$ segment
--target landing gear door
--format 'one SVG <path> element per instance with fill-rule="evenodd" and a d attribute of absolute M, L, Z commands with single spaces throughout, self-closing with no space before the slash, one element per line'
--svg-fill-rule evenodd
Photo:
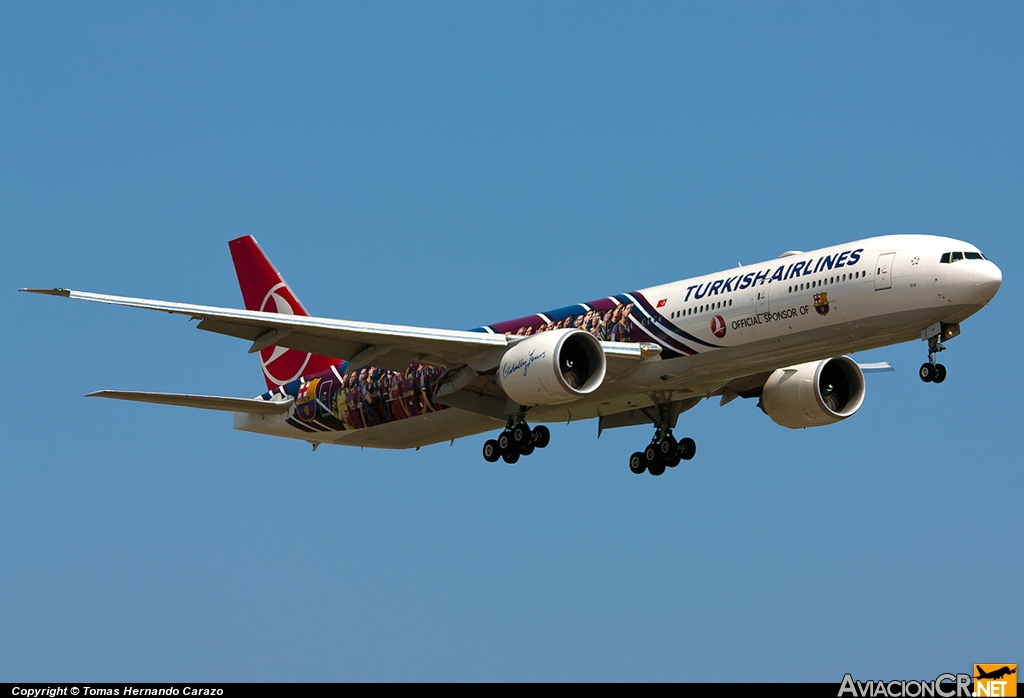
<path fill-rule="evenodd" d="M 875 290 L 891 289 L 892 285 L 892 280 L 891 276 L 892 264 L 896 253 L 887 253 L 879 256 L 876 264 L 875 283 Z"/>

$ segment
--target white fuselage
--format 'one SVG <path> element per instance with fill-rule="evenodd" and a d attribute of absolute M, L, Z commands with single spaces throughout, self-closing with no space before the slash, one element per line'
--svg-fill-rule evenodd
<path fill-rule="evenodd" d="M 937 323 L 960 323 L 986 305 L 1001 284 L 1001 273 L 974 245 L 949 238 L 913 235 L 874 237 L 808 252 L 789 253 L 777 259 L 656 286 L 627 294 L 642 322 L 633 324 L 647 340 L 664 346 L 663 357 L 639 363 L 635 369 L 573 403 L 531 408 L 529 421 L 564 421 L 606 416 L 662 402 L 709 395 L 733 380 L 792 365 L 921 338 L 923 331 Z M 442 411 L 354 431 L 299 435 L 280 418 L 236 414 L 236 428 L 309 440 L 366 446 L 404 448 L 451 439 L 502 427 L 500 420 L 452 408 Z M 962 259 L 943 263 L 944 253 L 957 253 Z"/>

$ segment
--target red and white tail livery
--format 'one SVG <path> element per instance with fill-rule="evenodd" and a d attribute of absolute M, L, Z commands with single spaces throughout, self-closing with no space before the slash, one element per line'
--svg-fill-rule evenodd
<path fill-rule="evenodd" d="M 309 317 L 306 310 L 252 236 L 244 236 L 229 241 L 229 247 L 246 310 Z M 258 350 L 260 361 L 268 388 L 273 390 L 296 380 L 302 376 L 329 370 L 339 360 L 272 344 Z"/>

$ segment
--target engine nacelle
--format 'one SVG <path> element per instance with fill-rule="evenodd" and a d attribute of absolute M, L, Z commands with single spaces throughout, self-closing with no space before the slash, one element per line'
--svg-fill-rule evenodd
<path fill-rule="evenodd" d="M 845 356 L 825 360 L 810 362 L 777 370 L 771 374 L 764 387 L 761 399 L 762 408 L 775 423 L 788 428 L 800 428 L 826 425 L 838 422 L 856 413 L 863 403 L 865 395 L 865 380 L 860 367 L 850 358 Z"/>
<path fill-rule="evenodd" d="M 579 329 L 563 329 L 543 332 L 516 343 L 503 355 L 497 371 L 497 382 L 507 395 L 518 404 L 527 406 L 557 404 L 573 401 L 596 390 L 602 384 L 606 371 L 606 358 L 599 342 L 593 335 Z"/>

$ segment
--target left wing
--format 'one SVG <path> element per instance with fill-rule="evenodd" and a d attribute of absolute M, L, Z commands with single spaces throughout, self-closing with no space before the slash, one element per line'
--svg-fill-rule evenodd
<path fill-rule="evenodd" d="M 21 289 L 22 291 L 101 303 L 147 309 L 188 316 L 199 321 L 198 328 L 251 341 L 250 353 L 274 345 L 349 361 L 352 368 L 369 364 L 402 372 L 413 362 L 445 367 L 467 366 L 482 372 L 496 367 L 505 351 L 525 337 L 477 332 L 382 324 L 236 309 L 100 294 L 58 288 L 54 289 Z M 601 342 L 609 362 L 609 373 L 620 375 L 642 360 L 656 358 L 660 352 L 660 346 L 643 343 Z"/>
<path fill-rule="evenodd" d="M 67 289 L 21 289 L 27 292 L 66 297 L 73 299 L 153 310 L 188 316 L 199 321 L 199 329 L 253 341 L 252 351 L 275 345 L 350 361 L 370 363 L 387 369 L 390 363 L 403 371 L 413 362 L 444 366 L 466 364 L 483 354 L 508 348 L 517 338 L 485 333 L 360 322 L 198 305 L 84 292 Z"/>

